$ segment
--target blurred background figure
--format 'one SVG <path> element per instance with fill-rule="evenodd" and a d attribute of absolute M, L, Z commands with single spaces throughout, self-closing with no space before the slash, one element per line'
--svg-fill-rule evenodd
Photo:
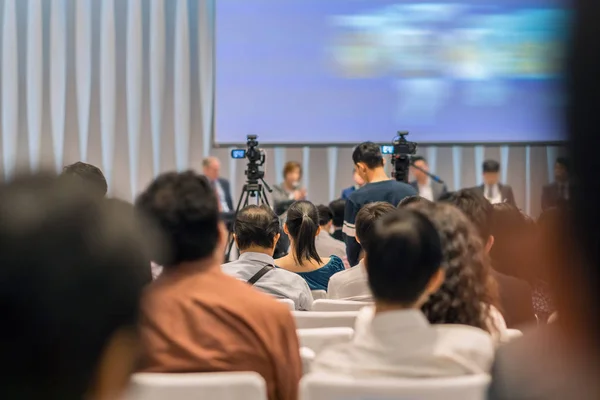
<path fill-rule="evenodd" d="M 317 206 L 319 218 L 320 231 L 316 238 L 315 243 L 317 251 L 320 257 L 325 258 L 334 255 L 340 257 L 343 261 L 346 257 L 346 247 L 345 242 L 338 240 L 331 236 L 333 216 L 333 214 L 328 206 L 324 205 Z"/>
<path fill-rule="evenodd" d="M 290 161 L 285 164 L 283 171 L 283 182 L 278 185 L 273 185 L 273 189 L 272 196 L 274 209 L 278 216 L 286 212 L 289 207 L 294 201 L 305 200 L 307 194 L 306 189 L 301 187 L 302 171 L 302 167 L 300 163 L 294 161 Z"/>
<path fill-rule="evenodd" d="M 483 184 L 478 187 L 478 188 L 487 200 L 493 204 L 507 202 L 516 206 L 512 187 L 506 184 L 500 183 L 500 163 L 494 160 L 485 160 L 482 166 L 483 174 Z"/>
<path fill-rule="evenodd" d="M 568 159 L 563 157 L 558 157 L 554 166 L 554 171 L 555 181 L 543 187 L 542 196 L 542 211 L 549 209 L 547 208 L 555 207 L 568 202 L 570 195 L 570 185 L 569 178 L 570 164 Z"/>
<path fill-rule="evenodd" d="M 353 177 L 354 185 L 343 190 L 341 195 L 341 199 L 346 200 L 347 200 L 352 193 L 357 190 L 363 186 L 364 186 L 365 182 L 358 172 L 356 168 L 354 168 L 353 171 Z"/>
<path fill-rule="evenodd" d="M 37 176 L 17 179 L 0 188 L 0 305 L 4 328 L 0 332 L 0 357 L 3 365 L 0 377 L 0 399 L 117 399 L 127 384 L 137 361 L 139 301 L 145 284 L 150 280 L 148 248 L 141 236 L 142 227 L 131 205 L 118 201 L 99 200 L 96 193 L 64 180 Z"/>
<path fill-rule="evenodd" d="M 79 184 L 84 186 L 88 190 L 100 197 L 106 196 L 108 189 L 106 178 L 100 169 L 93 165 L 82 162 L 77 162 L 73 164 L 63 167 L 62 177 L 73 180 L 75 184 Z"/>
<path fill-rule="evenodd" d="M 418 169 L 419 168 L 425 171 L 429 172 L 429 166 L 425 158 L 421 156 L 416 156 L 411 159 L 415 167 L 411 167 L 410 170 L 415 179 L 411 184 L 418 192 L 420 196 L 430 201 L 436 201 L 438 200 L 447 193 L 447 189 L 446 185 L 433 180 L 424 172 Z"/>
<path fill-rule="evenodd" d="M 342 199 L 338 199 L 333 201 L 329 204 L 329 208 L 332 213 L 332 237 L 338 240 L 343 241 L 343 225 L 346 200 Z"/>
<path fill-rule="evenodd" d="M 214 189 L 220 205 L 220 209 L 222 213 L 227 213 L 235 211 L 232 199 L 230 184 L 228 180 L 220 176 L 221 165 L 219 159 L 215 157 L 208 157 L 203 160 L 203 175 L 207 177 Z"/>

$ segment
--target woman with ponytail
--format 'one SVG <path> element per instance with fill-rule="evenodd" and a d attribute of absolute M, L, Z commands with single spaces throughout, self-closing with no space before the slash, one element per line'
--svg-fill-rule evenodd
<path fill-rule="evenodd" d="M 275 261 L 277 266 L 299 275 L 305 279 L 311 290 L 327 290 L 329 280 L 332 275 L 345 269 L 342 259 L 334 255 L 327 258 L 322 258 L 318 255 L 315 244 L 315 240 L 320 231 L 318 210 L 315 205 L 308 201 L 297 201 L 291 205 L 287 212 L 287 219 L 284 225 L 284 231 L 290 239 L 290 250 L 289 254 Z"/>

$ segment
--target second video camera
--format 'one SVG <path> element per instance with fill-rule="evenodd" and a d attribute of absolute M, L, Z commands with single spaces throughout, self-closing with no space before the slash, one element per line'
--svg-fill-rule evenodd
<path fill-rule="evenodd" d="M 248 183 L 256 183 L 264 178 L 264 171 L 263 167 L 265 160 L 265 153 L 258 147 L 259 143 L 257 140 L 257 135 L 247 135 L 247 149 L 233 149 L 231 152 L 231 157 L 235 159 L 241 159 L 245 158 L 248 159 L 247 169 L 246 169 L 245 173 Z"/>
<path fill-rule="evenodd" d="M 392 146 L 383 146 L 383 153 L 392 154 L 392 163 L 394 167 L 393 176 L 396 180 L 408 183 L 409 174 L 409 170 L 411 162 L 411 156 L 415 155 L 417 150 L 418 144 L 414 142 L 410 142 L 405 138 L 410 132 L 398 132 L 398 136 L 394 138 Z"/>

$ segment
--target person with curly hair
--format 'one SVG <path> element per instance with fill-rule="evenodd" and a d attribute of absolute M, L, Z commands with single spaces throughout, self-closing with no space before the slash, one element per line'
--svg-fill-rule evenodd
<path fill-rule="evenodd" d="M 440 234 L 442 241 L 445 280 L 440 289 L 429 297 L 428 301 L 423 305 L 422 310 L 432 324 L 463 324 L 483 329 L 499 339 L 505 329 L 504 321 L 498 310 L 498 297 L 496 284 L 491 275 L 490 261 L 479 238 L 475 228 L 462 212 L 452 205 L 441 203 L 413 203 L 405 208 L 418 211 L 430 219 Z"/>

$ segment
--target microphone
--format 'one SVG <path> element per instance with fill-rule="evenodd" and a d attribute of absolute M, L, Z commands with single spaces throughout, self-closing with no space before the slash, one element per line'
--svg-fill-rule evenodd
<path fill-rule="evenodd" d="M 445 184 L 445 183 L 439 176 L 435 175 L 424 169 L 416 165 L 415 165 L 412 161 L 410 165 L 414 168 L 426 174 L 432 180 L 441 184 Z"/>

